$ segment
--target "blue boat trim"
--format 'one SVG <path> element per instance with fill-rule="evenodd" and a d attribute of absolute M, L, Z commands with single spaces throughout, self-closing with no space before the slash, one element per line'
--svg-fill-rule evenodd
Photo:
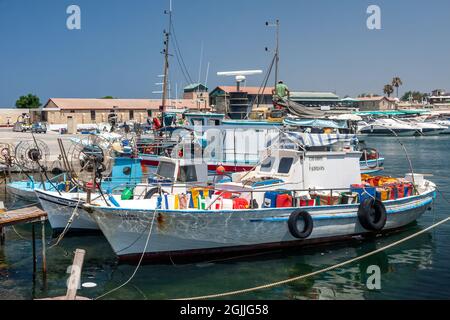
<path fill-rule="evenodd" d="M 113 214 L 118 211 L 125 211 L 131 214 L 133 213 L 145 211 L 145 210 L 158 213 L 173 214 L 185 213 L 185 214 L 208 215 L 218 214 L 218 210 L 200 210 L 196 209 L 174 210 L 160 210 L 158 209 L 154 210 L 142 208 L 124 208 L 102 207 L 95 207 L 105 212 L 109 212 Z M 432 200 L 427 200 L 428 197 L 436 198 L 436 191 L 432 191 L 425 194 L 396 200 L 385 201 L 384 204 L 387 205 L 392 204 L 399 205 L 416 200 L 424 200 L 428 204 L 434 201 Z M 317 207 L 300 207 L 305 210 L 312 209 L 316 212 L 319 211 L 326 211 L 336 209 L 355 209 L 359 207 L 359 204 L 352 204 L 350 205 L 319 206 Z M 285 211 L 299 209 L 299 207 L 295 207 L 291 208 L 261 208 L 256 211 L 260 212 L 270 212 Z M 233 214 L 250 212 L 254 212 L 256 209 L 245 209 L 243 210 L 220 210 L 220 214 Z M 402 209 L 399 213 L 404 210 L 409 210 L 407 209 Z M 421 206 L 427 205 L 425 203 Z"/>
<path fill-rule="evenodd" d="M 324 220 L 343 219 L 356 218 L 358 214 L 342 214 L 324 215 L 316 216 L 312 215 L 312 219 L 316 221 Z M 406 211 L 423 207 L 431 204 L 434 200 L 428 200 L 418 205 L 415 205 L 397 210 L 387 210 L 387 214 L 389 215 L 404 214 Z M 250 220 L 250 222 L 287 222 L 289 219 L 289 217 L 282 217 L 278 218 L 274 218 L 254 219 Z"/>

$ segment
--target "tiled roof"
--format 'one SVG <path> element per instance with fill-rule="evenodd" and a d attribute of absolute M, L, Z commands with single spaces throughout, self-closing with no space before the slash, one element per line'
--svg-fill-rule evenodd
<path fill-rule="evenodd" d="M 113 109 L 132 110 L 146 110 L 150 109 L 155 110 L 159 108 L 162 103 L 160 99 L 77 99 L 55 98 L 51 98 L 43 108 L 52 108 L 56 107 L 62 110 L 68 109 L 69 110 L 109 110 Z M 187 99 L 181 99 L 177 100 L 167 100 L 168 107 L 184 108 L 188 108 L 192 109 L 197 108 L 197 104 L 195 100 Z"/>
<path fill-rule="evenodd" d="M 247 87 L 243 86 L 245 87 L 241 87 L 241 91 L 246 92 L 249 94 L 254 95 L 261 94 L 262 89 L 259 87 Z M 223 91 L 228 93 L 231 92 L 235 92 L 236 90 L 236 86 L 220 86 L 215 89 L 215 90 L 219 89 Z M 264 95 L 272 95 L 273 87 L 266 87 L 264 91 L 263 92 Z"/>
<path fill-rule="evenodd" d="M 390 98 L 383 96 L 375 96 L 373 97 L 360 97 L 356 99 L 361 102 L 369 101 L 367 102 L 374 101 L 380 101 L 384 99 L 385 99 L 391 102 L 395 102 L 397 100 L 394 98 Z"/>
<path fill-rule="evenodd" d="M 339 100 L 339 95 L 338 97 L 335 93 L 329 92 L 317 92 L 307 91 L 304 91 L 300 92 L 291 92 L 291 95 L 290 95 L 292 99 L 303 99 L 332 100 Z"/>

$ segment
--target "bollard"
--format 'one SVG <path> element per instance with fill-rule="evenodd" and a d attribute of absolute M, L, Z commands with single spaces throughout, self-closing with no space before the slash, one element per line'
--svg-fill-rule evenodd
<path fill-rule="evenodd" d="M 36 239 L 35 230 L 35 223 L 32 223 L 32 245 L 33 263 L 33 278 L 35 277 L 37 269 L 37 264 L 36 247 L 36 242 L 35 237 Z"/>
<path fill-rule="evenodd" d="M 3 246 L 5 245 L 6 235 L 4 229 L 5 228 L 0 228 L 0 245 Z"/>

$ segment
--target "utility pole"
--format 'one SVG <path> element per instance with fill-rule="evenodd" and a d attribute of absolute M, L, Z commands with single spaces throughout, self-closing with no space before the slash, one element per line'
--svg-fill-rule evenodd
<path fill-rule="evenodd" d="M 278 72 L 279 74 L 279 60 L 280 56 L 279 47 L 279 36 L 280 26 L 280 22 L 278 19 L 274 22 L 276 23 L 272 23 L 266 22 L 266 26 L 271 27 L 275 27 L 276 29 L 276 40 L 275 59 L 275 88 L 278 83 L 279 77 Z"/>
<path fill-rule="evenodd" d="M 172 1 L 170 0 L 170 7 L 168 12 L 166 9 L 165 14 L 169 14 L 169 26 L 168 31 L 164 31 L 165 37 L 164 46 L 165 44 L 164 52 L 163 50 L 164 56 L 164 74 L 163 83 L 162 104 L 161 108 L 162 114 L 162 120 L 161 122 L 164 126 L 164 118 L 167 107 L 167 94 L 168 82 L 169 60 L 169 42 L 171 33 L 172 23 Z"/>

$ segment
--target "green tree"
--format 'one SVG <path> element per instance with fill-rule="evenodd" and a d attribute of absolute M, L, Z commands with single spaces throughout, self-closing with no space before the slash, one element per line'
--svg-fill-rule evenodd
<path fill-rule="evenodd" d="M 417 101 L 421 101 L 425 99 L 429 95 L 426 93 L 422 93 L 418 91 L 408 91 L 402 96 L 401 100 L 404 101 L 411 101 L 409 100 Z"/>
<path fill-rule="evenodd" d="M 398 95 L 399 87 L 403 85 L 402 81 L 400 77 L 394 77 L 392 81 L 392 86 L 396 88 L 396 95 L 398 99 Z"/>
<path fill-rule="evenodd" d="M 106 96 L 102 98 L 100 99 L 116 99 L 112 96 Z"/>
<path fill-rule="evenodd" d="M 389 98 L 391 95 L 394 91 L 394 89 L 392 85 L 388 84 L 386 85 L 385 85 L 383 90 L 384 94 L 386 94 Z"/>
<path fill-rule="evenodd" d="M 38 96 L 31 94 L 29 94 L 25 96 L 21 96 L 16 102 L 16 107 L 20 109 L 35 109 L 40 107 L 41 105 L 40 100 Z"/>

